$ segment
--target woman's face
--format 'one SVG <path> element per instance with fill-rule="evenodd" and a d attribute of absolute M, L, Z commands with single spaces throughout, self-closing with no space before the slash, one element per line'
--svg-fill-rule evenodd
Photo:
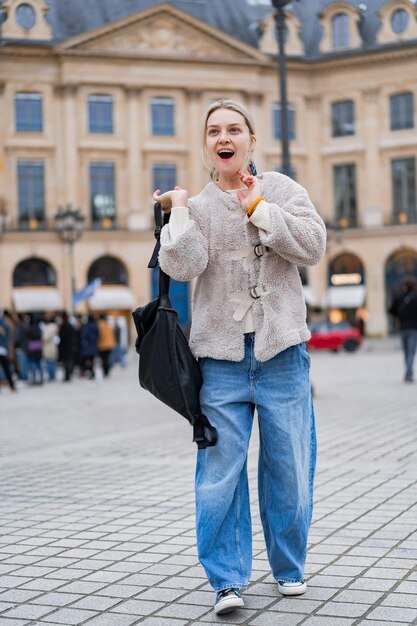
<path fill-rule="evenodd" d="M 247 166 L 249 154 L 255 143 L 255 137 L 251 134 L 243 116 L 238 112 L 224 108 L 220 108 L 213 112 L 209 117 L 207 121 L 206 134 L 206 146 L 208 155 L 210 160 L 219 174 L 220 178 L 224 177 L 228 178 L 236 174 L 237 170 L 241 169 Z"/>

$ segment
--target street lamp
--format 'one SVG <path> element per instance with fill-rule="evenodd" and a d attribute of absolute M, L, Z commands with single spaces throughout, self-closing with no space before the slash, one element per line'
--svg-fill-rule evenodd
<path fill-rule="evenodd" d="M 286 176 L 291 176 L 291 167 L 289 149 L 287 105 L 287 81 L 286 70 L 285 47 L 285 34 L 286 30 L 285 23 L 286 18 L 284 9 L 292 0 L 271 0 L 272 3 L 276 10 L 275 17 L 278 45 L 278 60 L 280 91 L 281 113 L 281 131 L 282 153 L 282 171 Z"/>
<path fill-rule="evenodd" d="M 79 209 L 74 208 L 68 204 L 65 208 L 59 207 L 57 214 L 55 216 L 55 222 L 56 230 L 62 241 L 68 244 L 68 249 L 70 264 L 71 286 L 71 309 L 74 311 L 73 299 L 75 292 L 74 256 L 73 251 L 74 243 L 80 239 L 83 233 L 84 223 L 84 217 Z"/>

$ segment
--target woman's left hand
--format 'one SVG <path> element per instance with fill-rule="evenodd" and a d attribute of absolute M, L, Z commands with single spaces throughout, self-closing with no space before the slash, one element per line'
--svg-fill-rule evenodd
<path fill-rule="evenodd" d="M 259 181 L 256 176 L 249 175 L 245 174 L 242 170 L 238 170 L 237 173 L 239 175 L 241 182 L 249 189 L 246 195 L 241 191 L 237 190 L 237 196 L 244 210 L 247 211 L 251 205 L 261 194 L 260 186 Z"/>

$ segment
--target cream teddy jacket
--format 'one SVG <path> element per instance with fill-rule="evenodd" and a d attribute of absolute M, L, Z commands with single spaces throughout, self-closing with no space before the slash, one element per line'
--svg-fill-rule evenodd
<path fill-rule="evenodd" d="M 242 213 L 239 200 L 210 183 L 196 196 L 189 200 L 190 219 L 184 232 L 172 241 L 168 225 L 162 229 L 159 259 L 161 268 L 176 280 L 185 281 L 198 277 L 194 295 L 192 323 L 190 334 L 190 347 L 195 357 L 209 357 L 221 360 L 241 361 L 244 357 L 245 314 L 252 308 L 255 331 L 255 357 L 260 361 L 266 361 L 287 348 L 309 339 L 310 334 L 306 324 L 306 311 L 302 286 L 297 266 L 314 265 L 324 256 L 326 242 L 325 225 L 313 206 L 305 189 L 288 177 L 274 171 L 258 175 L 262 195 L 268 204 L 271 223 L 271 233 L 258 228 Z"/>

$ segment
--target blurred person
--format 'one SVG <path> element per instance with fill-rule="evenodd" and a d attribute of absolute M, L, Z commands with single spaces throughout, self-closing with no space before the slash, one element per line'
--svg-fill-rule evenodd
<path fill-rule="evenodd" d="M 26 352 L 28 360 L 29 378 L 30 385 L 42 385 L 44 381 L 42 366 L 42 352 L 43 348 L 42 335 L 42 331 L 40 325 L 40 316 L 37 314 L 31 314 L 30 323 L 27 330 L 26 341 Z"/>
<path fill-rule="evenodd" d="M 116 344 L 111 354 L 111 361 L 112 367 L 115 363 L 119 363 L 122 368 L 126 368 L 126 355 L 128 344 L 127 331 L 125 318 L 115 318 L 114 328 L 115 338 L 115 342 Z"/>
<path fill-rule="evenodd" d="M 59 328 L 59 339 L 58 350 L 59 360 L 62 364 L 64 371 L 64 382 L 69 382 L 72 376 L 77 349 L 77 334 L 76 330 L 69 320 L 67 313 L 63 311 L 61 324 Z"/>
<path fill-rule="evenodd" d="M 14 342 L 18 374 L 19 380 L 26 381 L 28 380 L 28 367 L 27 348 L 26 343 L 30 319 L 28 315 L 18 314 L 15 332 Z"/>
<path fill-rule="evenodd" d="M 40 325 L 41 326 L 43 347 L 43 358 L 46 365 L 48 376 L 48 380 L 52 382 L 56 380 L 56 371 L 58 355 L 58 345 L 59 341 L 58 330 L 59 332 L 58 326 L 53 316 L 45 315 Z"/>
<path fill-rule="evenodd" d="M 10 353 L 10 348 L 12 340 L 11 331 L 10 327 L 4 317 L 3 312 L 0 312 L 0 366 L 3 371 L 10 388 L 12 391 L 16 391 L 15 385 L 13 380 L 9 355 Z M 0 387 L 1 390 L 1 384 Z"/>
<path fill-rule="evenodd" d="M 245 107 L 237 101 L 221 100 L 211 104 L 206 113 L 203 132 L 203 155 L 212 179 L 199 194 L 189 200 L 187 191 L 178 187 L 165 193 L 154 191 L 154 200 L 160 202 L 164 211 L 172 213 L 170 222 L 162 230 L 159 258 L 161 269 L 176 280 L 187 281 L 197 277 L 190 337 L 190 348 L 199 362 L 203 380 L 200 397 L 202 411 L 219 433 L 217 445 L 198 450 L 196 474 L 196 513 L 198 557 L 216 594 L 214 611 L 220 616 L 244 605 L 240 592 L 248 585 L 252 564 L 252 538 L 247 468 L 247 456 L 254 412 L 257 407 L 260 435 L 259 474 L 260 510 L 269 562 L 280 593 L 285 596 L 302 595 L 306 590 L 304 572 L 309 527 L 311 522 L 316 451 L 314 415 L 309 372 L 310 360 L 305 343 L 310 337 L 306 322 L 306 309 L 298 266 L 314 265 L 324 256 L 326 244 L 325 225 L 313 206 L 305 189 L 288 177 L 276 172 L 267 172 L 258 176 L 252 158 L 256 140 L 253 124 Z"/>
<path fill-rule="evenodd" d="M 413 382 L 414 378 L 413 366 L 417 348 L 417 280 L 413 277 L 407 277 L 402 284 L 402 294 L 395 298 L 389 310 L 390 313 L 398 320 L 405 362 L 405 374 L 404 381 L 408 383 Z"/>
<path fill-rule="evenodd" d="M 98 349 L 98 341 L 99 333 L 97 324 L 95 318 L 92 314 L 89 314 L 86 322 L 81 326 L 80 333 L 80 354 L 82 362 L 82 371 L 84 375 L 90 379 L 95 379 L 94 366 L 94 362 Z"/>
<path fill-rule="evenodd" d="M 110 354 L 116 345 L 115 334 L 114 330 L 107 319 L 105 314 L 101 313 L 99 317 L 98 327 L 99 331 L 98 347 L 99 355 L 101 360 L 104 377 L 108 377 L 110 370 Z"/>

